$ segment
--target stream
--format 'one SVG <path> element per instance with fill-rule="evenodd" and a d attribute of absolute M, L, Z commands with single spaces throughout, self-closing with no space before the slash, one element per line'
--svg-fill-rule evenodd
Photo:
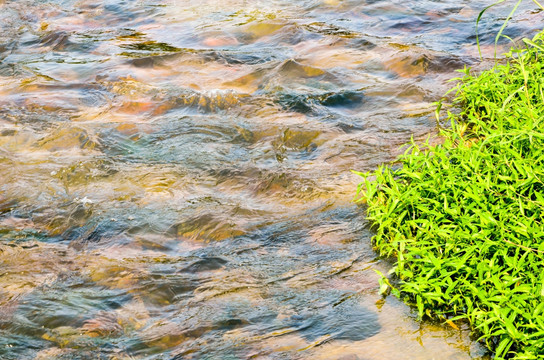
<path fill-rule="evenodd" d="M 433 105 L 453 84 L 448 82 L 462 67 L 489 68 L 492 62 L 495 35 L 511 9 L 512 2 L 488 10 L 479 26 L 483 63 L 476 47 L 475 25 L 478 14 L 491 1 L 371 0 L 117 0 L 0 0 L 0 359 L 92 359 L 127 360 L 144 359 L 297 359 L 304 360 L 491 359 L 490 354 L 470 335 L 469 328 L 418 320 L 415 312 L 394 297 L 381 297 L 376 270 L 387 273 L 391 265 L 374 254 L 371 244 L 372 230 L 362 207 L 352 203 L 360 178 L 349 170 L 370 171 L 395 158 L 412 137 L 419 141 L 438 132 Z M 531 1 L 524 2 L 504 33 L 513 38 L 532 37 L 542 26 L 542 15 Z"/>

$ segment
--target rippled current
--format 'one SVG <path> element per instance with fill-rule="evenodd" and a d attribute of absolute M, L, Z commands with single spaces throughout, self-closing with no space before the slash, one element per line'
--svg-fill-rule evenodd
<path fill-rule="evenodd" d="M 455 69 L 480 65 L 474 37 L 475 18 L 488 1 L 270 0 L 132 1 L 0 0 L 0 359 L 320 359 L 485 359 L 488 355 L 464 330 L 418 320 L 413 312 L 394 298 L 380 297 L 375 270 L 387 272 L 388 264 L 378 260 L 369 243 L 372 233 L 362 208 L 351 203 L 359 179 L 348 170 L 368 171 L 394 158 L 410 136 L 420 140 L 436 132 L 433 103 L 447 90 Z M 510 37 L 530 36 L 542 23 L 542 17 L 527 0 L 506 31 Z M 484 56 L 493 55 L 493 38 L 512 4 L 489 11 L 480 26 Z"/>

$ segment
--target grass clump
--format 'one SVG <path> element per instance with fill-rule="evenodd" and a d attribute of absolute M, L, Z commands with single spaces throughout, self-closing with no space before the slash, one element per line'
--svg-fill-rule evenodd
<path fill-rule="evenodd" d="M 376 232 L 373 242 L 380 255 L 395 258 L 394 282 L 383 279 L 393 292 L 418 309 L 420 315 L 442 319 L 453 325 L 458 320 L 467 321 L 489 349 L 495 352 L 495 359 L 544 359 L 544 64 L 544 36 L 542 32 L 531 40 L 525 39 L 526 48 L 511 51 L 507 56 L 508 62 L 474 77 L 467 68 L 459 79 L 454 105 L 460 109 L 458 113 L 448 113 L 452 128 L 440 131 L 443 142 L 438 145 L 425 144 L 419 147 L 414 141 L 397 163 L 401 166 L 381 166 L 376 172 L 363 174 L 364 180 L 358 187 L 358 201 L 367 202 L 369 219 L 375 224 Z"/>

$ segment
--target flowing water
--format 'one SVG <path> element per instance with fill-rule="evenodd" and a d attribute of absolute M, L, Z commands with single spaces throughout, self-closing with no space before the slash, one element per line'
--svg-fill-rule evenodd
<path fill-rule="evenodd" d="M 386 272 L 389 265 L 377 259 L 369 243 L 372 233 L 362 208 L 351 203 L 359 179 L 348 170 L 368 171 L 395 157 L 404 142 L 437 133 L 432 104 L 447 90 L 455 69 L 479 65 L 474 33 L 475 18 L 488 1 L 270 0 L 107 1 L 73 0 L 0 0 L 0 359 L 483 359 L 489 356 L 466 330 L 417 320 L 415 313 L 396 299 L 380 297 L 375 270 Z M 543 19 L 529 0 L 508 27 L 507 34 L 513 37 L 532 35 Z M 493 54 L 492 39 L 511 7 L 511 3 L 487 13 L 481 25 L 484 54 Z"/>

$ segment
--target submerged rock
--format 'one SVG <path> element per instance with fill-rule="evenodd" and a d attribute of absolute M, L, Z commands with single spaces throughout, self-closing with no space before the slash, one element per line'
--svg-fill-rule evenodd
<path fill-rule="evenodd" d="M 183 272 L 188 272 L 192 273 L 205 271 L 216 270 L 223 268 L 228 262 L 227 260 L 217 257 L 206 257 L 197 261 L 196 261 L 190 265 L 181 270 Z"/>
<path fill-rule="evenodd" d="M 88 131 L 82 128 L 76 127 L 63 127 L 61 126 L 51 134 L 39 140 L 36 145 L 38 148 L 53 152 L 58 151 L 67 150 L 73 148 L 87 149 L 91 150 L 97 148 L 98 143 Z"/>

